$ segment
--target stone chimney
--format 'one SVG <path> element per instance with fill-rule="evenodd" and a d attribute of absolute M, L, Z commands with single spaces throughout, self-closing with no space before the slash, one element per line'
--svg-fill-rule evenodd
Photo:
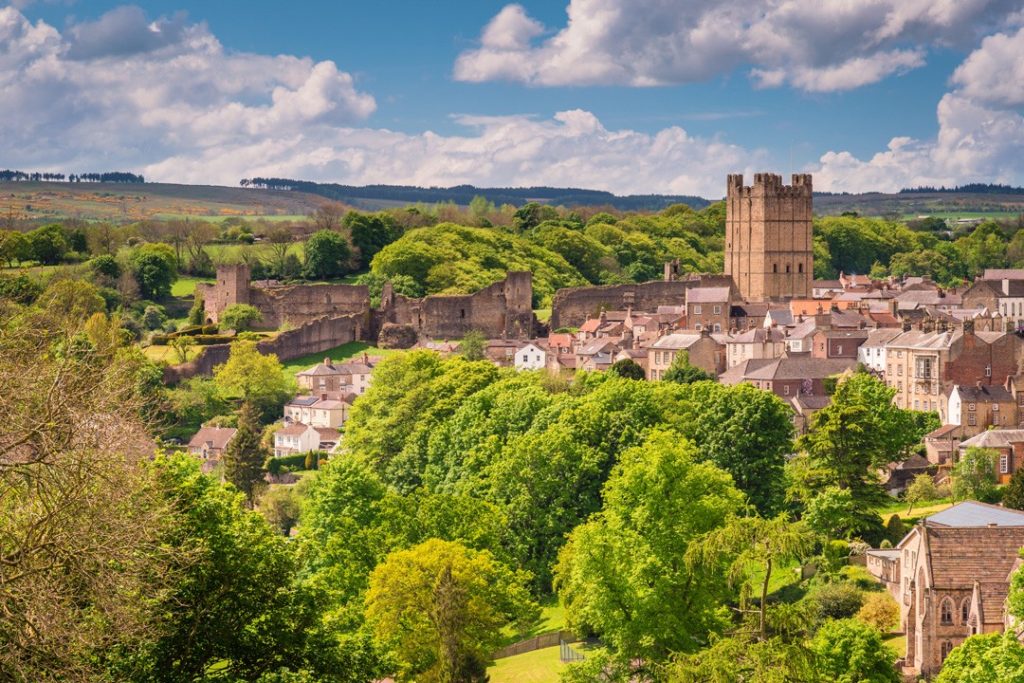
<path fill-rule="evenodd" d="M 331 360 L 329 357 L 325 357 L 324 360 L 324 365 L 328 367 L 332 366 Z"/>
<path fill-rule="evenodd" d="M 970 319 L 965 319 L 963 323 L 963 331 L 965 335 L 974 335 L 975 329 L 975 325 L 974 320 Z"/>

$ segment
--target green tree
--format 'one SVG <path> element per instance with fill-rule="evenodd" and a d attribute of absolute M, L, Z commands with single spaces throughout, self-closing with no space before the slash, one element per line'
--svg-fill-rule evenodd
<path fill-rule="evenodd" d="M 604 508 L 574 530 L 559 555 L 555 584 L 566 610 L 568 625 L 579 632 L 595 631 L 613 651 L 629 658 L 641 658 L 650 665 L 662 664 L 673 652 L 692 652 L 711 633 L 722 628 L 718 608 L 727 595 L 726 570 L 733 558 L 708 554 L 706 562 L 695 564 L 683 561 L 708 534 L 727 525 L 730 516 L 742 508 L 742 498 L 726 473 L 710 464 L 698 462 L 693 446 L 669 432 L 654 432 L 642 446 L 625 450 L 603 490 Z"/>
<path fill-rule="evenodd" d="M 250 508 L 254 506 L 256 496 L 263 484 L 263 464 L 270 454 L 261 439 L 262 434 L 258 409 L 252 404 L 247 402 L 242 405 L 239 415 L 237 432 L 227 445 L 222 458 L 223 462 L 225 479 L 243 493 Z"/>
<path fill-rule="evenodd" d="M 833 487 L 849 491 L 855 514 L 859 520 L 855 530 L 866 531 L 875 526 L 875 533 L 880 533 L 880 520 L 872 509 L 887 502 L 888 498 L 879 481 L 877 471 L 891 462 L 903 459 L 911 446 L 919 442 L 923 435 L 913 412 L 893 406 L 892 400 L 895 390 L 886 386 L 879 380 L 865 373 L 856 373 L 839 383 L 830 404 L 813 415 L 808 433 L 796 444 L 806 452 L 809 468 L 805 471 L 810 477 L 804 482 L 813 492 Z"/>
<path fill-rule="evenodd" d="M 65 257 L 68 251 L 69 247 L 63 227 L 56 224 L 51 224 L 36 229 L 27 233 L 25 237 L 27 241 L 27 251 L 29 258 L 45 265 L 59 264 Z"/>
<path fill-rule="evenodd" d="M 193 337 L 185 335 L 179 335 L 169 340 L 168 344 L 174 351 L 178 363 L 185 363 L 189 360 L 188 356 L 191 349 L 195 343 Z"/>
<path fill-rule="evenodd" d="M 381 213 L 375 214 L 366 214 L 350 210 L 344 217 L 342 224 L 349 232 L 352 242 L 358 253 L 359 269 L 368 268 L 374 256 L 384 247 L 398 239 L 402 233 L 401 229 L 390 215 Z"/>
<path fill-rule="evenodd" d="M 1011 477 L 1002 495 L 1002 504 L 1006 507 L 1019 510 L 1024 510 L 1024 468 L 1017 468 Z"/>
<path fill-rule="evenodd" d="M 714 376 L 690 364 L 688 351 L 677 351 L 669 368 L 665 372 L 662 378 L 664 381 L 673 382 L 681 384 L 689 384 L 701 381 L 714 381 Z"/>
<path fill-rule="evenodd" d="M 372 572 L 366 598 L 366 616 L 377 637 L 390 646 L 399 665 L 401 680 L 434 681 L 441 683 L 462 683 L 487 680 L 486 671 L 492 653 L 502 640 L 502 629 L 508 626 L 523 626 L 536 617 L 538 609 L 524 586 L 525 578 L 521 572 L 513 572 L 496 560 L 486 551 L 473 551 L 458 543 L 432 539 L 417 546 L 392 553 Z"/>
<path fill-rule="evenodd" d="M 821 680 L 839 683 L 898 683 L 902 680 L 894 665 L 898 655 L 883 642 L 879 630 L 853 619 L 827 621 L 813 638 L 811 646 L 816 656 L 816 669 Z"/>
<path fill-rule="evenodd" d="M 254 306 L 247 304 L 239 304 L 235 303 L 226 307 L 220 316 L 220 325 L 227 329 L 233 329 L 237 331 L 244 331 L 250 329 L 254 323 L 262 322 L 263 318 L 261 311 Z"/>
<path fill-rule="evenodd" d="M 284 536 L 288 536 L 298 522 L 300 511 L 300 496 L 297 490 L 298 484 L 293 485 L 274 485 L 268 488 L 264 494 L 260 496 L 258 509 L 271 527 L 277 530 Z"/>
<path fill-rule="evenodd" d="M 787 683 L 794 681 L 815 683 L 819 680 L 815 671 L 813 654 L 803 641 L 791 642 L 780 637 L 773 637 L 763 641 L 751 640 L 739 635 L 729 637 L 713 637 L 710 646 L 691 654 L 679 656 L 668 668 L 667 679 L 670 683 Z"/>
<path fill-rule="evenodd" d="M 472 361 L 477 361 L 484 360 L 487 341 L 482 332 L 475 330 L 468 331 L 460 342 L 458 348 L 460 354 L 466 359 Z"/>
<path fill-rule="evenodd" d="M 215 369 L 214 380 L 226 399 L 237 399 L 250 403 L 259 408 L 261 415 L 265 418 L 276 416 L 283 405 L 294 393 L 294 383 L 284 375 L 283 367 L 275 354 L 261 354 L 253 341 L 239 341 L 232 344 L 228 361 Z"/>
<path fill-rule="evenodd" d="M 201 294 L 196 292 L 193 298 L 193 303 L 189 311 L 187 323 L 191 325 L 203 325 L 206 319 L 205 312 L 205 306 L 203 298 Z"/>
<path fill-rule="evenodd" d="M 178 275 L 175 252 L 171 246 L 163 243 L 147 243 L 135 249 L 130 258 L 131 271 L 138 285 L 140 294 L 146 299 L 156 300 L 170 296 L 171 288 Z"/>
<path fill-rule="evenodd" d="M 331 230 L 320 230 L 312 235 L 307 241 L 304 248 L 305 259 L 304 274 L 308 279 L 326 279 L 340 277 L 350 272 L 351 249 L 345 237 L 339 233 Z"/>
<path fill-rule="evenodd" d="M 91 259 L 88 264 L 94 276 L 100 284 L 111 284 L 116 283 L 122 272 L 120 263 L 111 254 L 102 254 Z"/>
<path fill-rule="evenodd" d="M 15 230 L 0 230 L 0 260 L 4 261 L 10 269 L 17 263 L 31 258 L 31 251 L 29 242 L 23 233 Z"/>
<path fill-rule="evenodd" d="M 863 605 L 856 615 L 857 619 L 877 629 L 881 632 L 888 632 L 898 627 L 900 616 L 900 609 L 898 604 L 888 591 L 882 591 L 869 594 L 865 599 Z"/>
<path fill-rule="evenodd" d="M 187 561 L 182 563 L 180 579 L 169 593 L 158 597 L 169 629 L 146 654 L 148 675 L 136 680 L 175 681 L 200 679 L 212 665 L 233 680 L 252 680 L 287 663 L 302 664 L 299 639 L 305 607 L 290 588 L 295 576 L 295 560 L 287 543 L 266 524 L 259 514 L 243 509 L 242 496 L 200 472 L 199 462 L 183 454 L 157 457 L 154 466 L 159 488 L 176 513 L 176 526 L 166 542 L 187 552 Z"/>
<path fill-rule="evenodd" d="M 919 502 L 926 501 L 935 500 L 940 497 L 939 491 L 931 475 L 924 473 L 916 476 L 912 482 L 907 488 L 905 493 L 904 498 L 908 505 L 907 516 L 911 514 L 914 505 Z"/>
<path fill-rule="evenodd" d="M 1024 680 L 1024 647 L 1011 632 L 973 635 L 952 650 L 943 663 L 941 671 L 936 679 L 936 683 L 1001 683 Z"/>
<path fill-rule="evenodd" d="M 646 376 L 642 366 L 627 357 L 612 364 L 609 368 L 610 372 L 626 379 L 639 380 L 644 380 Z"/>
<path fill-rule="evenodd" d="M 665 406 L 666 419 L 676 431 L 694 442 L 702 456 L 731 474 L 738 488 L 745 493 L 762 516 L 776 515 L 783 503 L 785 484 L 785 459 L 793 451 L 791 410 L 777 395 L 746 384 L 728 387 L 712 382 L 700 382 L 681 386 L 664 382 L 657 385 L 658 401 Z"/>
<path fill-rule="evenodd" d="M 756 517 L 733 518 L 723 527 L 712 531 L 688 551 L 687 560 L 691 566 L 701 566 L 714 569 L 731 560 L 729 575 L 733 586 L 743 585 L 750 581 L 752 569 L 756 568 L 765 570 L 761 581 L 758 611 L 758 634 L 761 641 L 768 640 L 767 599 L 772 575 L 775 567 L 804 558 L 812 552 L 816 541 L 816 536 L 806 523 L 792 521 L 784 514 L 771 519 Z"/>
<path fill-rule="evenodd" d="M 998 477 L 996 470 L 996 462 L 998 458 L 998 452 L 992 449 L 970 447 L 954 466 L 951 474 L 952 482 L 952 493 L 954 500 L 976 500 L 986 502 L 993 500 L 997 491 Z"/>

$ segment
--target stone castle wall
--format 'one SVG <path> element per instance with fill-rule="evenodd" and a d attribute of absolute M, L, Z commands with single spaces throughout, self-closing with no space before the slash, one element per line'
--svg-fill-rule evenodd
<path fill-rule="evenodd" d="M 283 332 L 272 339 L 258 342 L 257 347 L 262 354 L 275 354 L 280 360 L 285 361 L 326 350 L 353 341 L 367 340 L 370 320 L 368 314 L 320 318 L 306 323 L 297 328 Z M 190 377 L 212 375 L 215 367 L 227 361 L 230 353 L 230 344 L 218 344 L 204 347 L 201 355 L 187 363 L 164 368 L 164 383 L 174 384 Z"/>
<path fill-rule="evenodd" d="M 394 293 L 388 285 L 383 293 L 379 315 L 380 322 L 411 326 L 422 339 L 441 339 L 460 338 L 470 331 L 478 331 L 489 337 L 531 338 L 536 326 L 531 304 L 532 294 L 532 275 L 528 272 L 509 272 L 505 280 L 497 282 L 471 295 L 434 295 L 419 299 L 413 299 Z"/>
<path fill-rule="evenodd" d="M 790 185 L 783 185 L 781 176 L 767 173 L 757 173 L 752 186 L 744 186 L 742 174 L 729 175 L 727 180 L 726 217 L 725 274 L 731 274 L 744 301 L 761 301 L 810 296 L 813 275 L 812 208 L 812 180 L 810 174 L 794 174 Z"/>
<path fill-rule="evenodd" d="M 552 313 L 549 324 L 551 331 L 566 327 L 578 327 L 589 318 L 597 317 L 601 310 L 623 310 L 628 307 L 640 311 L 655 311 L 658 306 L 666 305 L 685 306 L 687 289 L 697 286 L 732 286 L 732 280 L 728 275 L 697 275 L 685 280 L 657 281 L 635 284 L 588 286 L 559 289 L 552 300 Z"/>

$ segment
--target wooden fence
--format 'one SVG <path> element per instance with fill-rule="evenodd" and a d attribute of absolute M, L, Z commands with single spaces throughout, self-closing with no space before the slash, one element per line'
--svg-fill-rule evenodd
<path fill-rule="evenodd" d="M 537 635 L 509 645 L 495 652 L 493 658 L 499 659 L 525 653 L 544 648 L 558 646 L 564 643 L 576 642 L 578 640 L 572 632 L 561 630 Z"/>

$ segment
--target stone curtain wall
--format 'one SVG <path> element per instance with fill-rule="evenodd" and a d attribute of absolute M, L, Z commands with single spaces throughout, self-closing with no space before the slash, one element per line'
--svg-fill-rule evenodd
<path fill-rule="evenodd" d="M 323 317 L 305 324 L 295 329 L 283 332 L 275 338 L 258 342 L 257 347 L 262 354 L 276 354 L 280 360 L 285 361 L 326 350 L 353 341 L 367 340 L 369 314 L 332 317 Z M 174 384 L 191 377 L 212 375 L 215 367 L 226 362 L 230 354 L 230 344 L 207 345 L 198 357 L 184 364 L 164 368 L 164 383 Z"/>
<path fill-rule="evenodd" d="M 370 312 L 370 299 L 368 287 L 364 285 L 294 285 L 263 288 L 253 286 L 249 291 L 249 302 L 262 312 L 264 318 L 260 326 L 269 329 L 274 329 L 285 323 L 301 325 L 326 316 L 364 315 Z"/>
<path fill-rule="evenodd" d="M 659 305 L 673 305 L 680 306 L 686 304 L 686 293 L 689 288 L 697 286 L 732 286 L 732 280 L 728 275 L 700 275 L 683 281 L 654 281 L 637 284 L 590 286 L 560 289 L 555 294 L 552 304 L 552 313 L 549 326 L 552 331 L 566 327 L 578 327 L 589 318 L 597 316 L 601 310 L 624 310 L 628 307 L 638 311 L 655 312 Z"/>

